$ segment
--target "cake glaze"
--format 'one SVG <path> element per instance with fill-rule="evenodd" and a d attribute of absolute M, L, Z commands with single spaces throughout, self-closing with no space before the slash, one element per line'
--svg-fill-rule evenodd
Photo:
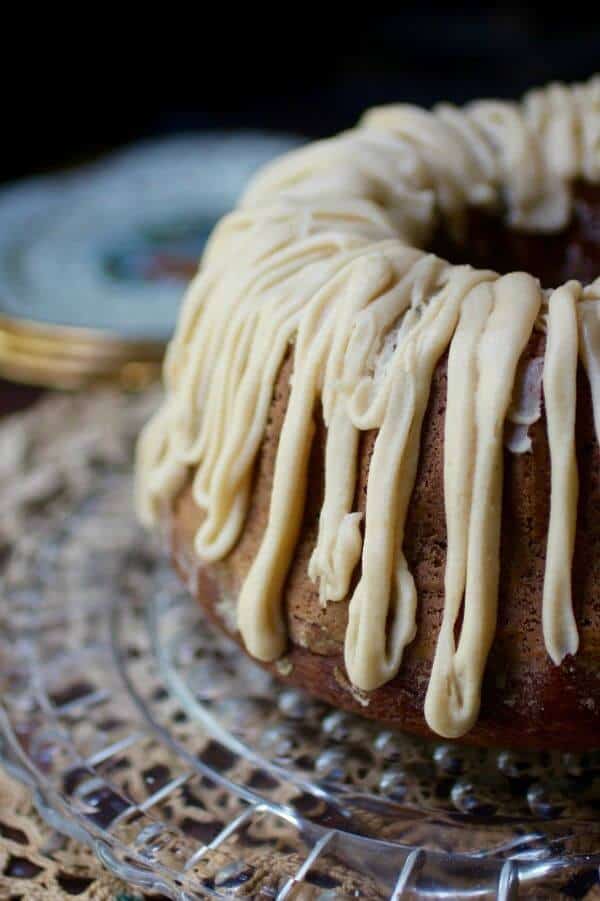
<path fill-rule="evenodd" d="M 166 401 L 139 439 L 137 495 L 141 519 L 151 524 L 169 510 L 193 471 L 192 496 L 203 517 L 193 541 L 198 559 L 210 564 L 227 557 L 242 535 L 252 492 L 254 465 L 266 431 L 275 384 L 292 347 L 291 388 L 277 446 L 267 524 L 238 599 L 237 624 L 248 651 L 260 660 L 277 660 L 288 647 L 282 593 L 301 530 L 316 409 L 321 404 L 326 431 L 324 494 L 316 542 L 307 568 L 324 606 L 350 598 L 344 653 L 347 677 L 359 691 L 370 692 L 393 679 L 416 632 L 417 590 L 403 550 L 405 522 L 418 466 L 421 430 L 437 365 L 447 353 L 447 387 L 443 445 L 444 507 L 447 535 L 443 611 L 424 706 L 428 727 L 447 738 L 465 735 L 477 721 L 483 675 L 496 628 L 505 429 L 507 417 L 514 425 L 512 451 L 529 451 L 529 428 L 539 416 L 542 391 L 551 461 L 551 490 L 541 617 L 545 648 L 555 665 L 577 651 L 579 637 L 571 600 L 571 574 L 577 512 L 578 476 L 575 449 L 575 409 L 578 360 L 582 360 L 590 381 L 595 423 L 600 426 L 600 279 L 587 286 L 572 280 L 553 290 L 544 290 L 532 275 L 459 267 L 425 251 L 441 221 L 457 242 L 466 229 L 469 209 L 505 207 L 507 222 L 514 228 L 552 233 L 569 223 L 575 180 L 600 181 L 600 78 L 573 88 L 555 85 L 527 96 L 522 104 L 479 102 L 460 110 L 443 104 L 430 113 L 406 105 L 373 110 L 353 131 L 288 155 L 258 174 L 235 211 L 218 225 L 187 295 L 165 366 Z M 364 513 L 356 509 L 357 460 L 361 433 L 375 430 Z M 545 358 L 534 376 L 519 363 L 534 331 L 545 333 Z M 528 378 L 534 390 L 521 390 Z"/>

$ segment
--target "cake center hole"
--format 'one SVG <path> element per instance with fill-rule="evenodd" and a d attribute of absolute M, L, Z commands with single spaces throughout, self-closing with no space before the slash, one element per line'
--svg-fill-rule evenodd
<path fill-rule="evenodd" d="M 430 250 L 454 264 L 468 263 L 477 268 L 494 270 L 502 274 L 514 271 L 525 271 L 538 278 L 544 288 L 553 288 L 573 278 L 587 285 L 600 276 L 600 185 L 578 182 L 573 185 L 573 208 L 570 223 L 559 232 L 550 234 L 530 233 L 509 228 L 498 215 L 479 209 L 472 209 L 468 212 L 464 237 L 460 242 L 443 229 L 438 230 Z"/>

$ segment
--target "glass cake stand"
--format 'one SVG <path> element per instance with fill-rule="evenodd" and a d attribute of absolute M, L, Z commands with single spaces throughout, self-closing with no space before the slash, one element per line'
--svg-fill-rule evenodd
<path fill-rule="evenodd" d="M 16 449 L 15 487 L 0 541 L 0 759 L 17 777 L 31 785 L 39 812 L 58 830 L 90 845 L 105 865 L 126 882 L 178 899 L 248 895 L 253 898 L 300 899 L 498 898 L 580 896 L 597 880 L 600 861 L 600 754 L 516 754 L 507 750 L 485 751 L 416 739 L 333 709 L 272 678 L 208 625 L 172 572 L 165 553 L 136 524 L 131 507 L 131 452 L 133 437 L 149 406 L 148 399 L 106 394 L 91 399 L 63 398 L 21 419 L 21 450 Z M 6 452 L 7 428 L 0 429 L 0 455 Z"/>

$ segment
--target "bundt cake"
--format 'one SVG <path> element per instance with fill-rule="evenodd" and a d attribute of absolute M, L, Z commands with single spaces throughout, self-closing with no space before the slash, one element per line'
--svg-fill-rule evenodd
<path fill-rule="evenodd" d="M 371 110 L 352 131 L 290 153 L 257 174 L 236 209 L 218 224 L 187 293 L 165 364 L 166 400 L 139 438 L 136 489 L 139 514 L 145 523 L 167 522 L 174 560 L 209 616 L 275 674 L 333 704 L 410 731 L 488 745 L 581 750 L 600 746 L 600 77 L 583 84 L 534 90 L 519 103 L 480 101 L 460 109 L 444 103 L 430 112 L 404 104 Z"/>

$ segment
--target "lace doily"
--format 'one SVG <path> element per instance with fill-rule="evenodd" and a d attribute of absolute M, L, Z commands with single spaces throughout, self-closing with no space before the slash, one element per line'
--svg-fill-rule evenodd
<path fill-rule="evenodd" d="M 0 634 L 9 643 L 8 628 L 16 633 L 59 614 L 65 591 L 85 593 L 87 612 L 107 601 L 102 593 L 115 591 L 114 577 L 125 556 L 137 552 L 129 491 L 99 499 L 103 516 L 87 518 L 84 512 L 74 526 L 69 514 L 94 502 L 92 489 L 101 469 L 121 474 L 130 467 L 133 440 L 156 400 L 154 395 L 130 396 L 107 392 L 86 396 L 65 396 L 42 402 L 35 409 L 6 421 L 0 430 L 0 479 L 5 487 L 0 502 L 0 557 L 3 563 L 2 586 L 7 605 L 0 616 Z M 139 892 L 104 871 L 93 850 L 48 828 L 32 804 L 30 791 L 0 770 L 0 898 L 77 897 L 93 899 L 140 897 Z M 245 837 L 243 862 L 236 847 L 207 853 L 193 868 L 195 878 L 226 892 L 229 885 L 250 896 L 274 897 L 301 868 L 306 857 L 292 832 L 260 815 Z M 187 852 L 201 848 L 247 810 L 244 800 L 203 779 L 199 786 L 177 793 L 160 810 L 161 817 L 179 824 L 189 838 Z M 144 735 L 136 747 L 126 738 L 122 752 L 111 755 L 105 772 L 129 797 L 146 798 L 160 792 L 173 779 L 174 755 L 154 737 Z M 52 768 L 47 758 L 60 755 L 60 736 L 35 733 L 35 714 L 17 688 L 23 673 L 14 670 L 0 638 L 0 687 L 15 718 L 22 704 L 19 740 L 42 771 Z M 102 707 L 103 723 L 94 723 L 93 713 L 72 724 L 74 741 L 95 743 L 100 732 L 111 737 L 128 725 L 128 711 L 117 702 L 112 716 Z M 153 689 L 154 703 L 161 705 L 179 740 L 193 744 L 193 728 L 166 690 L 157 685 Z M 136 834 L 151 848 L 181 856 L 182 847 L 166 849 L 172 836 L 157 835 L 155 819 L 141 828 L 127 822 L 123 835 Z M 126 569 L 132 581 L 128 588 L 142 600 L 147 586 L 138 581 L 145 565 L 152 576 L 154 565 L 145 559 L 147 540 L 140 532 L 139 559 Z M 89 645 L 95 622 L 92 615 L 74 624 L 68 639 L 59 632 L 55 639 L 73 647 Z M 85 699 L 90 686 L 80 682 L 49 692 L 54 702 L 63 707 Z M 354 897 L 359 884 L 335 864 L 324 879 Z M 81 549 L 91 547 L 108 564 L 101 575 L 84 570 Z M 43 608 L 30 596 L 32 567 L 45 578 Z M 129 650 L 132 659 L 139 658 L 142 673 L 146 648 L 136 646 L 137 634 L 131 634 Z M 84 775 L 65 761 L 64 783 L 84 781 Z M 199 731 L 195 748 L 210 761 L 211 743 Z M 99 820 L 120 805 L 116 794 L 106 799 Z M 56 554 L 69 564 L 61 573 L 71 584 L 56 578 Z M 54 532 L 62 519 L 66 535 L 58 544 Z M 238 777 L 252 779 L 254 766 Z M 106 517 L 114 522 L 114 530 L 106 532 Z M 369 881 L 365 876 L 360 897 L 370 897 L 363 892 Z M 38 795 L 37 804 L 53 815 Z M 89 677 L 103 678 L 101 673 L 90 670 Z M 96 753 L 98 771 L 103 766 Z M 73 783 L 66 790 L 76 792 Z"/>
<path fill-rule="evenodd" d="M 441 884 L 488 897 L 600 898 L 594 817 L 597 810 L 600 759 L 543 760 L 500 753 L 492 757 L 379 731 L 374 724 L 341 714 L 275 682 L 202 623 L 198 611 L 178 585 L 165 556 L 139 528 L 131 513 L 131 453 L 139 426 L 157 402 L 155 393 L 135 396 L 106 392 L 85 396 L 55 397 L 0 426 L 0 757 L 10 769 L 0 772 L 0 901 L 13 898 L 137 899 L 153 889 L 175 898 L 244 896 L 261 899 L 432 898 Z"/>

